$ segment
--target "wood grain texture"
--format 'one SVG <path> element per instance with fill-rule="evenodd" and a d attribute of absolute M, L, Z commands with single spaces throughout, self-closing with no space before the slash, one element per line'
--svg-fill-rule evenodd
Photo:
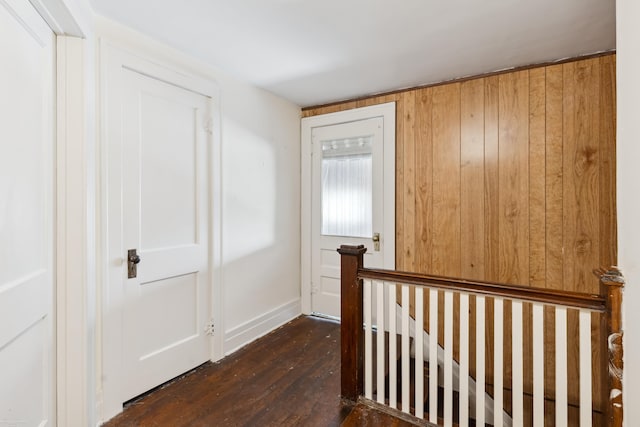
<path fill-rule="evenodd" d="M 340 324 L 311 317 L 300 317 L 252 343 L 217 363 L 207 363 L 194 371 L 144 396 L 128 405 L 123 413 L 106 423 L 104 427 L 157 426 L 170 426 L 174 427 L 303 425 L 308 426 L 339 426 L 351 411 L 351 407 L 340 402 Z"/>
<path fill-rule="evenodd" d="M 529 273 L 529 282 L 531 286 L 540 287 L 546 287 L 546 241 L 546 206 L 545 201 L 546 191 L 546 173 L 545 166 L 546 142 L 545 138 L 546 122 L 545 108 L 546 104 L 546 94 L 545 87 L 546 73 L 544 68 L 530 70 L 529 75 L 529 180 L 529 254 L 530 258 Z"/>
<path fill-rule="evenodd" d="M 461 252 L 461 267 L 460 272 L 463 277 L 473 279 L 481 279 L 485 278 L 484 265 L 484 247 L 485 237 L 484 216 L 477 214 L 484 212 L 484 166 L 485 162 L 484 151 L 484 80 L 472 80 L 461 84 L 461 122 L 460 153 L 461 159 L 460 184 L 461 240 L 465 245 L 465 250 Z"/>
<path fill-rule="evenodd" d="M 415 271 L 416 267 L 416 200 L 416 142 L 415 133 L 416 111 L 416 91 L 409 91 L 403 94 L 402 100 L 403 108 L 403 148 L 404 152 L 402 165 L 404 184 L 402 189 L 403 193 L 403 217 L 402 240 L 403 244 L 402 249 L 403 266 L 406 271 Z"/>
<path fill-rule="evenodd" d="M 547 67 L 546 72 L 545 92 L 546 112 L 545 122 L 546 132 L 545 177 L 546 243 L 545 249 L 546 271 L 546 288 L 564 289 L 563 280 L 563 147 L 563 67 L 557 66 Z"/>
<path fill-rule="evenodd" d="M 600 169 L 599 174 L 600 216 L 600 266 L 608 266 L 615 265 L 617 260 L 617 233 L 616 210 L 616 196 L 615 192 L 616 184 L 616 92 L 616 56 L 605 56 L 600 59 L 600 109 L 599 162 Z"/>
<path fill-rule="evenodd" d="M 405 147 L 404 134 L 404 93 L 399 93 L 396 105 L 396 188 L 395 192 L 396 220 L 396 268 L 405 269 L 405 265 L 406 259 L 404 255 L 405 242 L 404 227 L 405 229 L 404 216 L 405 175 L 404 166 L 404 159 L 406 155 L 404 148 Z"/>
<path fill-rule="evenodd" d="M 422 89 L 416 93 L 416 111 L 420 112 L 416 117 L 415 134 L 416 142 L 415 147 L 416 169 L 415 179 L 416 183 L 416 203 L 415 210 L 421 214 L 416 215 L 415 224 L 416 252 L 415 257 L 416 267 L 415 271 L 428 271 L 431 265 L 433 233 L 433 183 L 431 178 L 433 174 L 433 152 L 432 129 L 432 89 Z"/>
<path fill-rule="evenodd" d="M 397 269 L 434 274 L 442 274 L 561 290 L 598 292 L 597 279 L 590 274 L 594 268 L 617 264 L 615 185 L 615 74 L 616 56 L 610 54 L 600 56 L 412 90 L 356 101 L 359 106 L 397 100 L 396 181 L 396 263 Z M 545 384 L 546 395 L 553 397 L 554 351 L 554 327 L 545 330 L 545 369 L 549 375 Z M 493 342 L 492 301 L 487 299 L 487 342 Z M 568 320 L 569 336 L 575 336 L 578 321 L 570 314 Z M 353 102 L 330 106 L 332 110 L 353 108 Z M 545 309 L 545 322 L 553 322 L 553 312 Z M 492 349 L 487 345 L 486 356 L 488 363 L 492 361 Z M 601 327 L 594 322 L 593 335 L 599 336 Z M 569 353 L 578 351 L 576 342 L 569 344 Z M 601 356 L 597 349 L 592 360 L 600 364 Z M 473 320 L 475 307 L 473 298 L 470 307 Z M 525 321 L 525 336 L 531 330 Z M 600 392 L 601 386 L 595 385 L 594 393 Z M 573 371 L 578 364 L 570 361 Z"/>
<path fill-rule="evenodd" d="M 499 245 L 498 241 L 499 231 L 499 191 L 498 187 L 499 179 L 498 173 L 499 169 L 499 109 L 498 76 L 485 79 L 485 92 L 484 159 L 484 169 L 485 173 L 484 182 L 485 211 L 477 214 L 484 216 L 485 230 L 485 280 L 495 281 L 499 280 Z M 493 313 L 487 312 L 487 319 L 493 319 Z"/>
<path fill-rule="evenodd" d="M 432 121 L 433 131 L 433 232 L 432 259 L 430 269 L 433 274 L 460 277 L 460 253 L 461 249 L 460 234 L 460 84 L 435 87 L 433 91 Z"/>
<path fill-rule="evenodd" d="M 499 254 L 500 260 L 499 281 L 506 283 L 528 283 L 529 269 L 529 158 L 529 115 L 528 70 L 517 73 L 501 75 L 499 79 L 499 242 Z"/>

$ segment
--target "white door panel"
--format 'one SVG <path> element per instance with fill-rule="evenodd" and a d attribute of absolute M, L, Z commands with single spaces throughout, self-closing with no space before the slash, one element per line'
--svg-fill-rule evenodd
<path fill-rule="evenodd" d="M 123 306 L 122 315 L 123 386 L 120 401 L 126 401 L 210 359 L 209 340 L 205 333 L 209 310 L 210 283 L 209 270 L 208 164 L 210 135 L 205 125 L 210 114 L 210 98 L 131 69 L 121 68 L 122 167 L 121 195 L 122 199 L 122 240 L 121 257 L 126 260 L 127 250 L 136 249 L 141 261 L 137 266 L 137 276 L 128 278 L 126 261 L 121 265 Z M 112 170 L 119 170 L 115 164 Z"/>
<path fill-rule="evenodd" d="M 384 223 L 393 220 L 393 216 L 385 215 L 385 203 L 393 203 L 393 191 L 388 200 L 385 191 L 385 161 L 395 162 L 395 159 L 385 160 L 385 123 L 383 115 L 342 122 L 338 119 L 332 124 L 313 127 L 311 131 L 311 222 L 311 311 L 334 317 L 340 317 L 340 258 L 336 250 L 341 245 L 364 245 L 367 249 L 364 258 L 365 267 L 394 268 L 388 261 L 394 257 L 393 233 L 389 232 L 394 227 Z M 374 245 L 374 236 L 379 237 L 379 246 Z"/>
<path fill-rule="evenodd" d="M 15 425 L 54 425 L 53 324 L 53 209 L 52 204 L 54 188 L 53 162 L 54 144 L 53 120 L 54 106 L 54 35 L 38 14 L 27 1 L 0 1 L 0 95 L 0 218 L 0 424 Z"/>

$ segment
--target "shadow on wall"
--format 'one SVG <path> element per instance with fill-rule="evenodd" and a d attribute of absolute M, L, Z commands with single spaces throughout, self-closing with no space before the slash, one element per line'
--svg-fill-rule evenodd
<path fill-rule="evenodd" d="M 239 121 L 226 115 L 223 119 L 222 158 L 223 183 L 222 249 L 225 325 L 226 332 L 271 312 L 300 296 L 300 184 L 299 111 L 295 117 L 295 123 L 286 120 L 293 116 L 286 111 L 282 114 L 270 112 L 274 106 L 262 105 L 256 111 L 260 117 L 255 121 L 246 119 Z M 292 109 L 290 103 L 285 108 Z"/>

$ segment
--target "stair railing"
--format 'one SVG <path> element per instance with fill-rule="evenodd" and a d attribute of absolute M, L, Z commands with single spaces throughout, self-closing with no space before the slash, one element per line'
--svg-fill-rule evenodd
<path fill-rule="evenodd" d="M 593 271 L 600 277 L 601 291 L 596 295 L 384 270 L 363 268 L 364 246 L 343 246 L 337 249 L 341 256 L 341 396 L 354 402 L 364 398 L 391 407 L 438 425 L 468 425 L 471 419 L 476 424 L 545 426 L 545 417 L 552 417 L 551 424 L 589 426 L 593 423 L 617 427 L 622 425 L 622 356 L 621 305 L 624 281 L 618 269 Z M 579 402 L 568 403 L 567 312 L 578 319 Z M 529 339 L 532 359 L 532 383 L 525 392 L 523 382 L 523 339 Z M 551 328 L 555 331 L 554 353 L 555 367 L 552 375 L 545 368 L 545 355 L 549 345 L 545 340 Z M 493 340 L 487 340 L 485 299 L 493 300 Z M 530 337 L 523 334 L 523 308 L 525 304 L 531 325 Z M 606 400 L 600 402 L 591 386 L 599 380 Z M 416 332 L 410 337 L 410 322 L 415 322 L 415 331 L 422 331 L 425 318 L 429 321 L 428 334 Z M 599 317 L 602 340 L 592 330 L 592 317 Z M 510 346 L 504 346 L 504 324 L 513 331 Z M 469 343 L 475 346 L 476 366 L 469 366 Z M 485 367 L 485 345 L 492 348 L 493 360 Z M 440 312 L 439 300 L 444 301 L 444 325 L 437 326 Z M 458 328 L 454 331 L 454 295 L 458 304 Z M 475 319 L 469 316 L 469 297 L 475 298 Z M 422 303 L 409 304 L 411 294 L 414 302 L 424 301 L 424 295 L 430 296 L 426 314 Z M 503 359 L 506 354 L 511 361 L 509 375 L 505 375 Z M 602 354 L 600 366 L 594 368 L 593 352 Z M 505 323 L 505 302 L 510 306 L 511 317 Z M 553 377 L 554 384 L 552 399 L 546 387 Z M 454 334 L 459 347 L 454 359 Z M 551 323 L 544 310 L 554 313 Z M 454 364 L 459 380 L 454 384 Z M 439 329 L 445 332 L 438 340 Z M 505 390 L 511 397 L 505 400 Z"/>

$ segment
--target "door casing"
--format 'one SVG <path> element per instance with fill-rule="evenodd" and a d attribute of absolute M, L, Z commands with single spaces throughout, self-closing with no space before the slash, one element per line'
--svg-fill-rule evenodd
<path fill-rule="evenodd" d="M 304 314 L 311 314 L 312 244 L 312 133 L 313 127 L 318 127 L 346 123 L 378 117 L 383 117 L 384 160 L 383 167 L 383 181 L 384 195 L 386 202 L 383 207 L 384 227 L 382 231 L 383 236 L 392 236 L 386 239 L 386 249 L 384 259 L 384 269 L 395 269 L 395 137 L 396 123 L 395 102 L 382 104 L 304 118 L 301 122 L 301 290 L 302 310 Z"/>

